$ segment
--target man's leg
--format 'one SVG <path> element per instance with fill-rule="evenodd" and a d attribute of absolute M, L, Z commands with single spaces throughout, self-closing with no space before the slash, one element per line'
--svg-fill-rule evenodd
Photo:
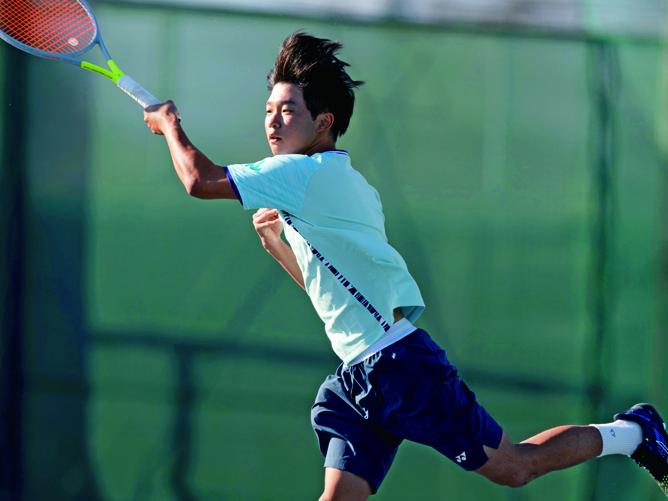
<path fill-rule="evenodd" d="M 501 443 L 497 449 L 484 446 L 485 451 L 490 459 L 480 468 L 475 471 L 497 484 L 513 487 L 521 487 L 532 480 L 550 472 L 567 468 L 580 464 L 601 454 L 603 447 L 603 442 L 599 430 L 591 426 L 562 426 L 545 431 L 518 444 L 513 444 L 504 433 Z"/>
<path fill-rule="evenodd" d="M 577 465 L 595 457 L 611 454 L 624 454 L 630 456 L 640 466 L 648 470 L 664 492 L 668 495 L 668 435 L 665 424 L 655 408 L 648 404 L 635 404 L 631 409 L 623 413 L 615 414 L 613 423 L 584 426 L 562 426 L 545 431 L 515 446 L 504 433 L 498 450 L 484 446 L 484 450 L 489 459 L 477 472 L 496 483 L 513 487 L 520 487 L 547 473 Z"/>
<path fill-rule="evenodd" d="M 366 501 L 372 493 L 372 489 L 369 483 L 363 478 L 352 473 L 328 467 L 325 470 L 325 489 L 319 501 Z"/>

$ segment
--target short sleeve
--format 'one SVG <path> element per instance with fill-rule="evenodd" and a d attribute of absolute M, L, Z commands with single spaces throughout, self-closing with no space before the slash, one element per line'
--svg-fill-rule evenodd
<path fill-rule="evenodd" d="M 306 188 L 313 172 L 319 167 L 319 163 L 304 155 L 277 155 L 252 164 L 238 164 L 226 166 L 226 170 L 231 183 L 245 209 L 255 209 L 264 207 L 284 210 L 299 217 L 304 203 Z"/>

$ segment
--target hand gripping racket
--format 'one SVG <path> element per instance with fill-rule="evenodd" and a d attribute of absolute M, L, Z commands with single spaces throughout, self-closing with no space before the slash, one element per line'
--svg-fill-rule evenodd
<path fill-rule="evenodd" d="M 145 108 L 161 102 L 130 77 L 124 74 L 113 61 L 102 40 L 96 19 L 92 10 L 84 0 L 0 0 L 0 38 L 12 45 L 24 51 L 37 56 L 66 62 L 99 74 L 113 81 L 124 91 Z M 109 66 L 109 70 L 75 58 L 91 49 L 95 44 L 99 46 Z"/>

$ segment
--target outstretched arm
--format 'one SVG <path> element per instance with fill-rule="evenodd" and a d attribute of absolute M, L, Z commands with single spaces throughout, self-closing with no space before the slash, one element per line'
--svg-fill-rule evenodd
<path fill-rule="evenodd" d="M 145 121 L 153 133 L 164 136 L 168 145 L 176 172 L 187 191 L 191 196 L 202 199 L 238 199 L 228 179 L 224 168 L 216 165 L 192 144 L 183 130 L 177 118 L 178 111 L 172 100 L 165 103 L 151 106 L 145 109 Z"/>
<path fill-rule="evenodd" d="M 261 208 L 253 216 L 253 223 L 256 230 L 261 239 L 263 246 L 282 266 L 299 285 L 305 290 L 305 286 L 303 276 L 296 259 L 295 255 L 290 246 L 285 243 L 281 237 L 282 227 L 282 223 L 278 215 L 278 211 L 274 209 Z"/>

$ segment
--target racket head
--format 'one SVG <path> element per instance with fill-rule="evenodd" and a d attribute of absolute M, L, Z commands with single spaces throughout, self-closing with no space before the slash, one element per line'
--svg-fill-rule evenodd
<path fill-rule="evenodd" d="M 82 62 L 74 57 L 89 51 L 96 43 L 101 43 L 98 24 L 92 10 L 84 0 L 0 0 L 0 38 L 12 45 L 26 52 L 41 57 L 60 60 L 78 65 Z"/>

